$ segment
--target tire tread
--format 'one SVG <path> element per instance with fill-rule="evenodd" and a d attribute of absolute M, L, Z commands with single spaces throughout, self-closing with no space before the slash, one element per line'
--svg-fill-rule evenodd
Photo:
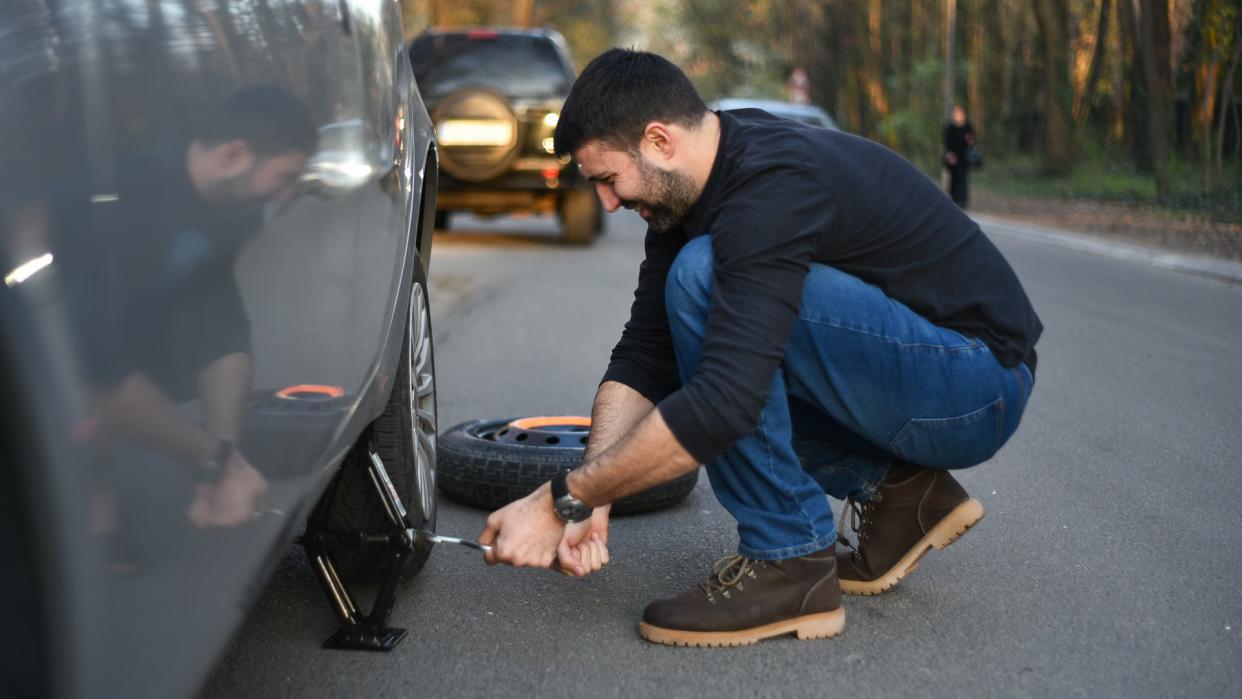
<path fill-rule="evenodd" d="M 459 425 L 441 435 L 438 444 L 438 483 L 442 491 L 451 498 L 466 505 L 487 509 L 497 509 L 528 494 L 563 470 L 574 468 L 580 464 L 584 449 L 572 447 L 549 447 L 518 445 L 487 440 L 475 436 L 474 432 L 490 423 L 507 421 L 476 420 Z M 612 511 L 617 514 L 634 514 L 668 507 L 685 498 L 695 488 L 698 478 L 698 469 L 691 473 L 620 500 L 614 504 Z"/>

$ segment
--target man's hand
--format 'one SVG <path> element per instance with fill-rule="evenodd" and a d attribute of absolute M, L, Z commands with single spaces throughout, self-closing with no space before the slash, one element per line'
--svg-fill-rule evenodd
<path fill-rule="evenodd" d="M 579 577 L 598 571 L 609 562 L 609 554 L 607 546 L 610 505 L 595 508 L 590 518 L 582 522 L 567 525 L 557 550 L 560 571 L 567 575 Z"/>
<path fill-rule="evenodd" d="M 493 551 L 485 553 L 485 560 L 490 565 L 503 563 L 517 567 L 551 568 L 556 560 L 558 544 L 562 537 L 566 525 L 554 513 L 550 484 L 545 484 L 532 493 L 494 512 L 488 517 L 485 528 L 477 541 L 482 544 L 493 546 Z"/>
<path fill-rule="evenodd" d="M 238 526 L 252 519 L 260 507 L 268 488 L 266 481 L 260 473 L 251 466 L 241 454 L 234 451 L 219 482 L 214 485 L 199 485 L 188 512 L 189 519 L 198 527 L 217 527 Z"/>

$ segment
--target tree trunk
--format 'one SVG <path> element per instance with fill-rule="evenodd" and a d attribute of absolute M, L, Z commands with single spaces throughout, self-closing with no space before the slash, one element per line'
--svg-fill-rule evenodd
<path fill-rule="evenodd" d="M 1234 50 L 1224 83 L 1222 96 L 1219 102 L 1220 106 L 1216 138 L 1214 165 L 1216 181 L 1220 181 L 1223 176 L 1223 153 L 1226 119 L 1234 104 L 1233 89 L 1239 63 L 1242 58 L 1242 22 L 1239 23 L 1234 32 Z M 1237 133 L 1238 140 L 1242 141 L 1242 133 Z"/>
<path fill-rule="evenodd" d="M 1204 191 L 1209 193 L 1215 190 L 1217 181 L 1212 154 L 1213 150 L 1213 126 L 1220 73 L 1219 43 L 1214 52 L 1210 63 L 1206 66 L 1200 66 L 1194 72 L 1194 83 L 1201 95 L 1194 119 L 1198 124 L 1200 147 L 1200 157 L 1204 167 Z"/>
<path fill-rule="evenodd" d="M 442 28 L 447 27 L 452 25 L 451 17 L 453 1 L 449 0 L 433 0 L 432 7 L 433 12 L 431 24 L 433 27 Z"/>
<path fill-rule="evenodd" d="M 996 142 L 1002 133 L 999 127 L 1008 116 L 1005 105 L 1009 104 L 1012 94 L 1012 82 L 1006 69 L 1007 57 L 1011 54 L 1005 36 L 1003 14 L 1000 7 L 993 3 L 982 4 L 977 12 L 983 19 L 983 30 L 986 37 L 983 47 L 984 72 L 982 80 L 981 115 L 997 127 L 991 128 L 987 137 Z"/>
<path fill-rule="evenodd" d="M 1101 0 L 1095 32 L 1095 43 L 1087 76 L 1081 96 L 1074 109 L 1074 120 L 1079 129 L 1084 126 L 1090 113 L 1096 86 L 1103 61 L 1106 51 L 1111 0 Z M 1130 0 L 1119 0 L 1124 3 Z"/>
<path fill-rule="evenodd" d="M 966 105 L 977 139 L 985 138 L 989 117 L 983 103 L 983 81 L 985 73 L 985 67 L 989 62 L 984 50 L 984 27 L 976 4 L 966 15 L 964 24 L 967 28 L 970 69 L 966 91 Z"/>
<path fill-rule="evenodd" d="M 1169 192 L 1168 161 L 1169 141 L 1168 135 L 1169 119 L 1170 46 L 1168 6 L 1167 0 L 1141 0 L 1140 25 L 1140 50 L 1147 95 L 1147 118 L 1153 170 L 1159 201 L 1167 200 Z"/>
<path fill-rule="evenodd" d="M 865 69 L 858 68 L 867 62 L 868 44 L 859 38 L 866 33 L 866 16 L 860 2 L 850 1 L 837 4 L 829 27 L 839 27 L 837 33 L 840 38 L 840 61 L 851 68 L 845 71 L 841 83 L 843 94 L 844 121 L 852 132 L 868 138 L 872 137 L 873 131 L 869 110 Z"/>
<path fill-rule="evenodd" d="M 534 0 L 515 0 L 514 5 L 514 22 L 516 27 L 526 28 L 531 26 L 533 11 Z"/>
<path fill-rule="evenodd" d="M 955 101 L 956 87 L 956 0 L 945 0 L 944 30 L 944 72 L 942 90 L 942 120 L 947 122 L 950 117 L 950 113 Z"/>
<path fill-rule="evenodd" d="M 827 29 L 836 18 L 832 15 L 833 10 L 822 3 L 798 3 L 793 6 L 799 25 L 798 57 L 796 62 L 808 71 L 812 102 L 821 106 L 841 122 L 846 123 L 841 112 L 841 100 L 842 94 L 840 76 L 840 43 L 836 34 Z M 824 37 L 818 40 L 804 40 L 805 37 Z"/>
<path fill-rule="evenodd" d="M 1045 118 L 1043 168 L 1048 174 L 1066 174 L 1072 170 L 1073 158 L 1065 100 L 1068 73 L 1066 59 L 1068 53 L 1066 0 L 1032 0 L 1042 41 L 1044 70 Z"/>
<path fill-rule="evenodd" d="M 1122 118 L 1126 141 L 1135 164 L 1142 169 L 1148 169 L 1151 165 L 1150 145 L 1147 132 L 1146 82 L 1143 78 L 1139 19 L 1134 4 L 1137 0 L 1123 0 L 1118 2 L 1118 26 L 1121 43 L 1121 62 L 1123 73 L 1121 79 L 1125 94 L 1125 100 Z"/>
<path fill-rule="evenodd" d="M 886 63 L 884 53 L 881 47 L 883 4 L 880 0 L 873 0 L 868 5 L 866 28 L 869 40 L 868 45 L 868 54 L 862 66 L 862 70 L 874 122 L 878 122 L 888 117 L 890 113 L 890 103 L 884 81 Z"/>

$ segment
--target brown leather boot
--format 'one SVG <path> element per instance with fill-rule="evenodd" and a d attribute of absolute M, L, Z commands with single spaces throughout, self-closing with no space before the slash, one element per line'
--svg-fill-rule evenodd
<path fill-rule="evenodd" d="M 717 562 L 707 580 L 679 596 L 654 601 L 647 606 L 639 628 L 641 636 L 651 642 L 673 645 L 709 647 L 748 645 L 767 638 L 793 633 L 800 639 L 828 638 L 840 633 L 845 625 L 833 545 L 820 551 L 803 557 L 771 561 L 753 560 L 737 555 L 726 557 Z"/>
<path fill-rule="evenodd" d="M 947 471 L 895 463 L 879 486 L 871 500 L 860 504 L 850 499 L 846 501 L 839 530 L 843 529 L 847 514 L 852 515 L 851 524 L 857 534 L 858 546 L 850 546 L 842 535 L 839 539 L 848 549 L 839 547 L 836 554 L 842 592 L 856 595 L 874 595 L 890 590 L 904 577 L 915 570 L 920 559 L 932 547 L 940 550 L 951 544 L 983 517 L 984 511 L 980 503 L 969 496 Z"/>

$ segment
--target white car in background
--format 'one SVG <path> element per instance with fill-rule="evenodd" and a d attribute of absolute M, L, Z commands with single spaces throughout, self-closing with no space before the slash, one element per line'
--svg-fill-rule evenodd
<path fill-rule="evenodd" d="M 815 126 L 840 130 L 833 118 L 823 109 L 815 105 L 799 104 L 770 100 L 734 98 L 724 98 L 714 101 L 710 107 L 714 110 L 725 111 L 739 109 L 759 109 L 779 117 L 787 118 Z"/>

